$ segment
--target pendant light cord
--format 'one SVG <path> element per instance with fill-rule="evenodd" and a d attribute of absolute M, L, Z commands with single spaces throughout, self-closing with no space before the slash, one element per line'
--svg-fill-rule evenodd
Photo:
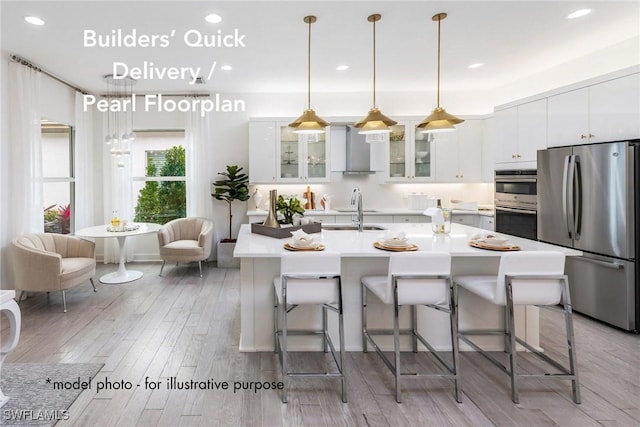
<path fill-rule="evenodd" d="M 376 106 L 376 20 L 374 20 L 373 23 L 373 108 L 377 107 Z"/>
<path fill-rule="evenodd" d="M 440 33 L 441 29 L 441 20 L 439 17 L 438 22 L 438 38 L 437 61 L 437 108 L 441 107 L 440 106 L 440 76 L 441 48 L 440 49 L 441 41 L 441 37 Z"/>
<path fill-rule="evenodd" d="M 311 72 L 311 57 L 310 53 L 311 47 L 311 28 L 312 22 L 313 21 L 309 20 L 308 25 L 308 83 L 308 109 L 311 109 L 310 99 L 310 95 L 311 91 L 310 92 Z"/>

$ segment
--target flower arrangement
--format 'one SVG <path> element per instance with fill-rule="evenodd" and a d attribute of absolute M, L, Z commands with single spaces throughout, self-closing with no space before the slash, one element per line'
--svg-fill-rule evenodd
<path fill-rule="evenodd" d="M 277 212 L 283 215 L 284 219 L 278 222 L 282 224 L 293 224 L 293 216 L 296 214 L 303 216 L 305 211 L 300 199 L 296 196 L 287 196 L 279 195 L 276 202 L 276 208 Z"/>

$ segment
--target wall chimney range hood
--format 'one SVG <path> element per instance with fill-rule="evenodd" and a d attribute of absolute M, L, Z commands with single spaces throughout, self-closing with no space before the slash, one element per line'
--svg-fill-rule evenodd
<path fill-rule="evenodd" d="M 346 125 L 346 168 L 342 173 L 345 175 L 359 175 L 374 174 L 375 172 L 371 167 L 370 158 L 371 160 L 371 144 L 366 142 L 366 135 L 359 134 L 357 129 L 351 125 Z"/>

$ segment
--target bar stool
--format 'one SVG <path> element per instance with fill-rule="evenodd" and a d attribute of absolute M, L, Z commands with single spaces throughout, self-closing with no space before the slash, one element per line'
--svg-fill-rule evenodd
<path fill-rule="evenodd" d="M 511 377 L 512 402 L 519 403 L 518 377 L 571 380 L 572 384 L 573 399 L 575 403 L 580 404 L 580 394 L 577 369 L 577 363 L 568 280 L 564 272 L 565 255 L 560 252 L 543 251 L 541 252 L 513 252 L 502 255 L 497 276 L 454 276 L 454 283 L 494 304 L 505 306 L 505 329 L 496 331 L 484 330 L 459 331 L 459 337 L 505 373 Z M 569 369 L 517 337 L 515 332 L 514 305 L 532 305 L 551 308 L 555 307 L 562 302 L 565 321 L 568 347 Z M 561 372 L 550 374 L 517 374 L 517 359 L 516 342 Z M 473 335 L 504 335 L 506 350 L 509 356 L 509 368 L 483 350 L 467 336 Z"/>
<path fill-rule="evenodd" d="M 284 386 L 282 393 L 282 402 L 287 403 L 288 386 L 289 378 L 298 377 L 339 377 L 341 381 L 342 402 L 347 403 L 344 370 L 344 334 L 341 277 L 341 261 L 339 253 L 326 251 L 321 253 L 315 252 L 287 252 L 282 254 L 281 261 L 281 274 L 272 280 L 275 288 L 274 309 L 274 351 L 278 353 L 280 361 Z M 290 372 L 288 364 L 287 339 L 289 335 L 321 335 L 323 349 L 325 353 L 330 349 L 339 373 Z M 322 330 L 288 330 L 288 314 L 300 305 L 320 305 L 322 309 Z M 338 314 L 339 339 L 340 349 L 338 356 L 328 331 L 327 322 L 327 309 Z M 279 317 L 282 317 L 282 329 L 278 329 Z"/>
<path fill-rule="evenodd" d="M 457 335 L 458 323 L 457 300 L 450 276 L 451 258 L 447 252 L 407 252 L 391 254 L 387 276 L 365 276 L 361 277 L 362 291 L 362 328 L 363 351 L 367 353 L 367 341 L 371 342 L 376 351 L 395 378 L 396 401 L 401 404 L 401 376 L 414 376 L 441 377 L 453 379 L 456 401 L 461 402 L 458 367 L 459 363 L 459 349 Z M 426 340 L 417 330 L 417 305 L 422 305 L 430 308 L 449 313 L 452 345 L 452 362 L 448 363 Z M 447 370 L 449 374 L 402 373 L 401 366 L 399 335 L 411 335 L 413 352 L 417 353 L 419 340 Z M 394 311 L 393 330 L 375 330 L 367 328 L 367 289 L 371 291 L 381 302 L 388 305 L 393 304 Z M 394 364 L 387 358 L 374 340 L 372 335 L 394 335 Z M 411 306 L 411 329 L 399 329 L 399 310 L 406 305 Z"/>

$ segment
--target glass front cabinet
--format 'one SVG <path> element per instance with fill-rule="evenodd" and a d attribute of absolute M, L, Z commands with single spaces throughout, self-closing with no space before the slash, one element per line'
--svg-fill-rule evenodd
<path fill-rule="evenodd" d="M 296 134 L 287 125 L 290 121 L 277 121 L 258 120 L 250 122 L 249 155 L 249 174 L 250 182 L 255 184 L 264 183 L 330 182 L 330 169 L 328 160 L 330 159 L 330 132 L 328 126 L 325 133 L 318 135 L 317 141 L 308 141 L 300 140 Z"/>
<path fill-rule="evenodd" d="M 431 135 L 419 132 L 416 128 L 417 122 L 399 122 L 398 124 L 391 127 L 390 141 L 387 145 L 386 154 L 385 181 L 390 182 L 427 182 L 434 181 L 435 177 L 434 158 L 434 145 Z"/>
<path fill-rule="evenodd" d="M 277 171 L 278 181 L 283 182 L 329 182 L 329 169 L 328 164 L 330 143 L 329 139 L 330 131 L 328 126 L 325 133 L 317 135 L 317 138 L 312 138 L 306 140 L 293 132 L 294 129 L 287 126 L 287 123 L 278 123 L 276 154 L 277 164 Z"/>

